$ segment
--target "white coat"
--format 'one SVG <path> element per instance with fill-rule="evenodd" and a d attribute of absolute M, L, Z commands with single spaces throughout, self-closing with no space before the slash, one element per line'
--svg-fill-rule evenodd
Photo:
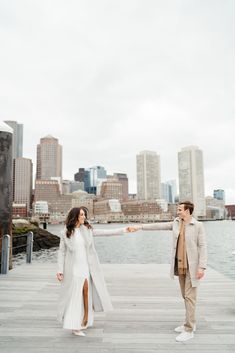
<path fill-rule="evenodd" d="M 114 235 L 123 234 L 126 228 L 105 230 L 97 229 L 98 230 L 88 229 L 85 225 L 80 225 L 80 231 L 83 237 L 85 244 L 89 269 L 91 278 L 93 307 L 94 311 L 109 311 L 113 310 L 112 304 L 109 295 L 101 268 L 97 253 L 95 249 L 93 235 Z M 58 255 L 58 273 L 62 273 L 64 276 L 61 286 L 61 290 L 59 302 L 58 316 L 56 317 L 62 322 L 66 306 L 71 297 L 74 261 L 74 239 L 72 234 L 69 239 L 64 231 L 62 234 L 60 241 L 60 245 Z"/>
<path fill-rule="evenodd" d="M 206 244 L 205 233 L 203 224 L 192 217 L 190 223 L 185 225 L 185 233 L 186 251 L 188 260 L 190 277 L 192 283 L 192 287 L 197 287 L 201 281 L 196 278 L 196 274 L 199 268 L 206 268 L 207 264 L 207 248 Z M 175 260 L 177 248 L 177 244 L 180 230 L 180 220 L 177 216 L 173 222 L 163 222 L 148 224 L 143 224 L 143 230 L 173 230 L 172 256 L 171 259 L 171 267 L 170 274 L 171 278 L 174 278 L 175 272 Z"/>

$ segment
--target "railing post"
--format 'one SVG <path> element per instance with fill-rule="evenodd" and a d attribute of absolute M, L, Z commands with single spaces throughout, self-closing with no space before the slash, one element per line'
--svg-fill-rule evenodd
<path fill-rule="evenodd" d="M 1 265 L 1 274 L 7 274 L 9 270 L 9 264 L 10 246 L 10 237 L 8 234 L 4 234 L 2 240 L 2 248 Z"/>
<path fill-rule="evenodd" d="M 26 257 L 26 263 L 30 263 L 32 262 L 32 258 L 33 244 L 33 233 L 34 232 L 30 231 L 27 236 L 27 240 Z"/>

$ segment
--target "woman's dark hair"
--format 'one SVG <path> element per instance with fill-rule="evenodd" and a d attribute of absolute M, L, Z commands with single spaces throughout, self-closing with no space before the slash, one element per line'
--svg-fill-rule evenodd
<path fill-rule="evenodd" d="M 79 215 L 80 215 L 80 211 L 83 210 L 85 214 L 85 219 L 84 224 L 88 229 L 92 228 L 88 221 L 87 220 L 88 211 L 86 207 L 82 206 L 80 207 L 75 207 L 70 210 L 68 214 L 65 222 L 66 228 L 66 235 L 69 239 L 70 237 L 74 231 L 75 228 L 78 221 Z"/>

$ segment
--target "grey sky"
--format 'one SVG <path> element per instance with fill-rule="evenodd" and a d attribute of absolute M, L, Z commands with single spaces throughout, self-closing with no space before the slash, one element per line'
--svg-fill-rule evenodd
<path fill-rule="evenodd" d="M 136 154 L 143 149 L 153 150 L 160 154 L 162 181 L 177 178 L 177 153 L 182 147 L 194 144 L 203 150 L 204 156 L 206 195 L 211 195 L 214 188 L 225 188 L 227 203 L 235 203 L 235 148 L 234 144 L 235 122 L 235 48 L 234 1 L 201 0 L 160 0 L 91 1 L 31 0 L 1 0 L 0 8 L 0 120 L 17 120 L 24 125 L 24 156 L 36 160 L 36 145 L 43 136 L 50 134 L 58 138 L 63 147 L 63 178 L 71 179 L 79 167 L 89 167 L 93 165 L 103 165 L 110 174 L 114 172 L 126 172 L 130 180 L 130 192 L 136 192 Z"/>

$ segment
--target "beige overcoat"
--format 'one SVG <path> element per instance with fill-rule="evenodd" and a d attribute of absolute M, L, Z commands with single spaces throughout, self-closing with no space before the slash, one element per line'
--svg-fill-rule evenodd
<path fill-rule="evenodd" d="M 113 309 L 100 264 L 94 244 L 93 233 L 96 235 L 117 235 L 124 234 L 125 229 L 123 228 L 107 230 L 95 230 L 89 229 L 85 226 L 81 224 L 80 229 L 81 233 L 85 242 L 87 257 L 91 279 L 92 289 L 92 298 L 94 311 L 109 311 Z M 61 284 L 61 291 L 59 301 L 58 313 L 57 317 L 59 321 L 62 321 L 66 306 L 71 297 L 73 279 L 74 257 L 74 239 L 72 235 L 69 239 L 66 235 L 64 230 L 61 235 L 60 244 L 58 255 L 58 266 L 57 273 L 64 273 L 64 278 Z"/>
<path fill-rule="evenodd" d="M 201 281 L 196 278 L 197 269 L 201 268 L 206 269 L 207 263 L 207 248 L 206 244 L 205 233 L 203 224 L 192 217 L 190 223 L 185 225 L 185 235 L 186 249 L 192 286 L 197 287 Z M 175 260 L 177 247 L 177 243 L 179 235 L 180 227 L 181 220 L 177 217 L 173 222 L 163 222 L 148 224 L 143 224 L 143 230 L 172 230 L 173 237 L 172 248 L 171 267 L 170 272 L 171 278 L 174 278 L 175 272 Z"/>

